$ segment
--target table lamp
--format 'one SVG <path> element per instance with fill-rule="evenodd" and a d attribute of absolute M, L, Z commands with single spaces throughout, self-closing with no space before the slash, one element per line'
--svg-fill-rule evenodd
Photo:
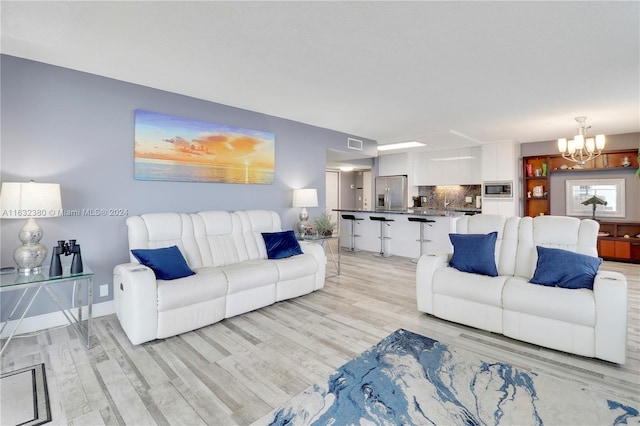
<path fill-rule="evenodd" d="M 18 268 L 18 273 L 24 275 L 38 274 L 42 272 L 42 266 L 47 254 L 47 248 L 40 243 L 43 233 L 42 229 L 35 219 L 61 216 L 62 212 L 60 185 L 51 183 L 37 183 L 32 181 L 27 183 L 3 182 L 0 191 L 0 219 L 26 219 L 26 223 L 19 232 L 18 236 L 22 244 L 14 250 L 13 256 Z"/>
<path fill-rule="evenodd" d="M 301 234 L 304 234 L 304 231 L 308 223 L 309 215 L 306 208 L 309 207 L 318 207 L 318 202 L 317 193 L 316 189 L 294 189 L 293 196 L 293 207 L 301 207 L 300 215 L 299 216 L 300 222 L 298 225 L 298 229 Z"/>

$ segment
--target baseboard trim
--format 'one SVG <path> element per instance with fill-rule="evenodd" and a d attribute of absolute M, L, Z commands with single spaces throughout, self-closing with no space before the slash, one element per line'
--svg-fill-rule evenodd
<path fill-rule="evenodd" d="M 62 312 L 53 312 L 46 314 L 38 315 L 24 318 L 19 328 L 15 334 L 15 336 L 39 331 L 60 326 L 69 325 L 69 323 Z M 93 304 L 92 309 L 92 318 L 115 314 L 115 304 L 112 299 L 111 301 Z M 10 333 L 18 323 L 19 320 L 12 320 L 7 325 L 0 336 L 3 339 L 8 338 Z M 86 318 L 89 309 L 85 306 L 82 309 L 83 318 Z"/>

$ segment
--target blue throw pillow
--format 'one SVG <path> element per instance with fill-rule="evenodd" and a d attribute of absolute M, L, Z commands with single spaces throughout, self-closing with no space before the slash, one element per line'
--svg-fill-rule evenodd
<path fill-rule="evenodd" d="M 293 230 L 270 233 L 262 233 L 266 248 L 268 257 L 270 259 L 281 259 L 296 255 L 303 254 L 300 246 L 296 238 Z"/>
<path fill-rule="evenodd" d="M 189 267 L 178 247 L 174 245 L 170 247 L 155 249 L 135 249 L 131 251 L 135 258 L 142 264 L 151 268 L 154 272 L 157 279 L 166 280 L 171 280 L 186 277 L 195 274 Z"/>
<path fill-rule="evenodd" d="M 529 282 L 549 286 L 555 286 L 572 289 L 584 288 L 593 289 L 593 282 L 599 267 L 602 262 L 601 258 L 591 256 L 560 249 L 548 248 L 537 246 L 538 258 L 535 273 Z"/>
<path fill-rule="evenodd" d="M 495 246 L 497 238 L 497 232 L 492 232 L 488 234 L 448 234 L 454 249 L 453 255 L 449 263 L 449 265 L 458 270 L 464 272 L 474 273 L 491 276 L 498 276 L 495 260 Z"/>

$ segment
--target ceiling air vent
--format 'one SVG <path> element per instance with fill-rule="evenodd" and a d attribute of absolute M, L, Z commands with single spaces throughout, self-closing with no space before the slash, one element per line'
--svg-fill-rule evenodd
<path fill-rule="evenodd" d="M 363 149 L 363 141 L 361 140 L 350 138 L 348 138 L 348 147 L 349 149 L 362 151 Z"/>

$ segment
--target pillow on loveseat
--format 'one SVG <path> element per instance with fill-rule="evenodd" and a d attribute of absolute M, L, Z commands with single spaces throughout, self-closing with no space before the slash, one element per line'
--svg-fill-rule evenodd
<path fill-rule="evenodd" d="M 152 269 L 155 274 L 157 279 L 166 280 L 171 280 L 181 278 L 195 274 L 189 267 L 178 247 L 174 245 L 169 247 L 156 249 L 137 249 L 131 250 L 134 257 L 142 264 Z"/>
<path fill-rule="evenodd" d="M 488 234 L 449 234 L 450 240 L 454 248 L 453 256 L 449 262 L 449 265 L 458 270 L 464 272 L 474 273 L 496 277 L 498 274 L 495 261 L 495 248 L 497 237 L 497 232 L 492 232 Z"/>
<path fill-rule="evenodd" d="M 534 275 L 530 281 L 531 283 L 549 286 L 555 286 L 572 289 L 584 288 L 593 289 L 593 283 L 599 267 L 602 262 L 601 258 L 590 256 L 561 249 L 547 248 L 541 246 L 537 246 L 538 258 Z"/>
<path fill-rule="evenodd" d="M 288 231 L 268 233 L 262 233 L 266 248 L 268 259 L 280 259 L 290 257 L 296 255 L 303 254 L 300 246 L 296 238 L 293 230 Z"/>

